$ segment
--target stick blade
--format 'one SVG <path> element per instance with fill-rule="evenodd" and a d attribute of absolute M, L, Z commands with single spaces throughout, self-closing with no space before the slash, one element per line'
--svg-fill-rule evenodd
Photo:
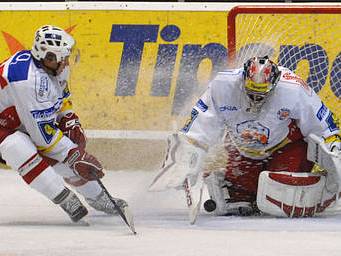
<path fill-rule="evenodd" d="M 127 221 L 127 223 L 130 229 L 135 236 L 137 233 L 135 229 L 134 220 L 134 218 L 128 206 L 122 209 L 122 211 Z"/>
<path fill-rule="evenodd" d="M 186 201 L 188 209 L 189 221 L 191 225 L 195 225 L 200 210 L 202 199 L 204 182 L 203 181 L 203 177 L 200 175 L 196 184 L 193 188 L 188 178 L 186 178 L 183 185 L 184 190 L 186 198 Z"/>

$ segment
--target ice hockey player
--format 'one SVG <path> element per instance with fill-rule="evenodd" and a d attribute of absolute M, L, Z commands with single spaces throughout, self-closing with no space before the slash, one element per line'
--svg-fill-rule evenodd
<path fill-rule="evenodd" d="M 44 195 L 58 205 L 68 214 L 72 221 L 77 222 L 89 212 L 72 190 L 65 186 L 65 182 L 83 196 L 88 204 L 95 209 L 110 214 L 116 214 L 116 210 L 112 204 L 108 196 L 104 193 L 96 180 L 102 178 L 104 174 L 102 165 L 96 158 L 85 150 L 86 139 L 78 117 L 72 108 L 68 86 L 68 78 L 71 64 L 79 59 L 79 53 L 75 47 L 75 39 L 60 28 L 50 25 L 44 25 L 36 31 L 32 49 L 20 51 L 16 53 L 0 65 L 0 152 L 2 160 L 19 174 L 28 185 Z M 115 198 L 117 203 L 122 209 L 128 205 L 124 200 Z"/>
<path fill-rule="evenodd" d="M 250 215 L 262 213 L 278 216 L 290 217 L 311 216 L 324 211 L 327 207 L 337 200 L 340 186 L 340 168 L 335 165 L 322 174 L 315 174 L 311 172 L 314 165 L 312 161 L 317 149 L 309 148 L 311 158 L 307 158 L 308 138 L 313 135 L 323 142 L 316 145 L 322 145 L 324 162 L 330 162 L 328 158 L 337 156 L 340 152 L 340 131 L 333 115 L 315 92 L 298 76 L 287 68 L 278 66 L 266 57 L 252 57 L 245 63 L 243 68 L 227 70 L 218 74 L 192 109 L 191 118 L 179 132 L 170 136 L 168 140 L 169 145 L 165 162 L 151 186 L 150 190 L 161 190 L 169 188 L 180 188 L 187 177 L 193 184 L 203 171 L 211 200 L 206 201 L 204 205 L 207 211 L 213 211 L 217 215 Z M 222 140 L 225 142 L 227 165 L 223 172 L 215 172 L 211 170 L 202 170 L 203 160 L 209 147 Z"/>

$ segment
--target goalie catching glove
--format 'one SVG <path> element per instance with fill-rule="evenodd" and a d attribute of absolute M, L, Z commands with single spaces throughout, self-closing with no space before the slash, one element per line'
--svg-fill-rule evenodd
<path fill-rule="evenodd" d="M 187 138 L 180 134 L 173 134 L 168 137 L 168 144 L 166 156 L 163 164 L 157 175 L 150 186 L 149 190 L 154 191 L 158 191 L 165 190 L 170 188 L 183 189 L 183 184 L 186 178 L 187 178 L 194 184 L 201 169 L 201 165 L 206 152 L 203 148 L 193 143 Z"/>
<path fill-rule="evenodd" d="M 83 148 L 79 147 L 70 150 L 64 162 L 66 164 L 72 169 L 74 173 L 84 179 L 89 181 L 92 180 L 96 180 L 101 178 L 104 176 L 103 169 L 103 168 L 99 161 L 92 155 L 86 152 Z"/>
<path fill-rule="evenodd" d="M 334 135 L 324 140 L 314 134 L 310 134 L 308 137 L 308 142 L 307 159 L 315 163 L 320 167 L 328 171 L 329 172 L 333 172 L 338 175 L 341 182 L 341 157 L 340 144 L 340 140 L 338 135 Z"/>
<path fill-rule="evenodd" d="M 66 136 L 73 142 L 79 146 L 83 148 L 85 148 L 86 142 L 86 138 L 83 130 L 79 121 L 79 117 L 74 113 L 68 113 L 62 117 L 59 123 L 58 127 L 63 133 Z"/>

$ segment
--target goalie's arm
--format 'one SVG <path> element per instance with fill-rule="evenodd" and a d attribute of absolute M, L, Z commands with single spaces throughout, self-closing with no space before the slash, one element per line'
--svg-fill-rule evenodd
<path fill-rule="evenodd" d="M 212 96 L 217 89 L 214 85 L 214 80 L 209 86 L 202 96 L 198 99 L 197 103 L 193 106 L 190 117 L 185 123 L 183 127 L 179 132 L 184 135 L 191 141 L 195 144 L 199 144 L 205 147 L 209 147 L 217 143 L 217 142 L 223 135 L 224 130 L 224 126 L 222 118 L 221 118 L 214 100 Z"/>
<path fill-rule="evenodd" d="M 209 87 L 195 105 L 192 110 L 190 119 L 186 122 L 184 126 L 178 133 L 170 135 L 168 138 L 168 146 L 166 155 L 162 166 L 150 187 L 151 190 L 163 190 L 169 188 L 181 188 L 186 178 L 190 178 L 191 182 L 195 183 L 197 176 L 201 170 L 201 166 L 207 151 L 210 145 L 214 144 L 223 133 L 223 125 L 218 116 L 211 95 L 211 87 Z"/>
<path fill-rule="evenodd" d="M 157 175 L 150 186 L 150 190 L 156 191 L 160 191 L 171 188 L 182 189 L 183 184 L 186 178 L 190 178 L 191 182 L 195 182 L 197 174 L 200 172 L 201 164 L 206 154 L 206 150 L 199 146 L 195 145 L 188 141 L 186 137 L 180 134 L 173 134 L 168 137 L 167 142 L 168 145 L 166 155 L 163 163 Z"/>
<path fill-rule="evenodd" d="M 309 134 L 314 134 L 321 138 L 323 138 L 329 149 L 332 150 L 333 148 L 340 149 L 340 132 L 339 125 L 333 114 L 325 104 L 321 100 L 317 94 L 312 90 L 310 95 L 306 93 L 301 88 L 299 97 L 296 97 L 299 99 L 295 106 L 293 118 L 297 120 L 297 124 L 305 137 L 309 137 Z"/>

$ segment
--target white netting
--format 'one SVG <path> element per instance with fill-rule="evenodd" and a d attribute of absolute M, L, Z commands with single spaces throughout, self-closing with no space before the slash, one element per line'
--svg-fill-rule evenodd
<path fill-rule="evenodd" d="M 235 50 L 235 59 L 231 66 L 237 67 L 241 67 L 246 60 L 253 56 L 262 56 L 267 55 L 278 64 L 289 68 L 294 71 L 304 79 L 321 97 L 336 115 L 337 117 L 341 118 L 341 104 L 340 104 L 341 92 L 341 7 L 335 7 L 335 12 L 340 11 L 339 13 L 322 13 L 301 13 L 296 10 L 291 13 L 278 13 L 272 6 L 273 13 L 262 14 L 260 13 L 244 13 L 242 8 L 235 18 L 235 34 L 234 44 Z M 228 36 L 231 36 L 231 24 L 229 24 Z M 231 51 L 228 55 L 232 56 Z"/>

